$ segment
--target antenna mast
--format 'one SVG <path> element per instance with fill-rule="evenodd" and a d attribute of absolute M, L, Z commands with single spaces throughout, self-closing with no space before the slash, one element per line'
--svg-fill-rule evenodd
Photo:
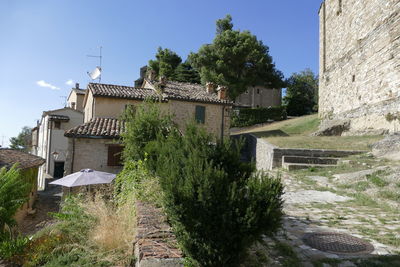
<path fill-rule="evenodd" d="M 98 67 L 101 72 L 102 70 L 102 46 L 100 46 L 99 49 L 99 55 L 87 55 L 87 57 L 92 57 L 99 58 L 99 65 Z M 98 81 L 100 84 L 101 80 L 101 73 L 98 78 Z"/>

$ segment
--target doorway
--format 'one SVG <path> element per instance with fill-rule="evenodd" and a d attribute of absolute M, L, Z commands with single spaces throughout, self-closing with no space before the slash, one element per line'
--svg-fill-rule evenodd
<path fill-rule="evenodd" d="M 64 171 L 64 162 L 54 162 L 54 172 L 53 177 L 55 178 L 59 178 L 63 177 Z"/>

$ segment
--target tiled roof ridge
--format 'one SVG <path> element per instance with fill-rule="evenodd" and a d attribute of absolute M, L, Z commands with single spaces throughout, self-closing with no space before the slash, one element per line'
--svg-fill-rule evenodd
<path fill-rule="evenodd" d="M 108 117 L 97 117 L 90 120 L 90 121 L 86 122 L 68 130 L 65 132 L 64 136 L 69 137 L 94 137 L 115 138 L 119 138 L 121 133 L 124 128 L 124 122 L 116 118 Z"/>
<path fill-rule="evenodd" d="M 25 169 L 42 165 L 46 161 L 43 158 L 26 152 L 15 149 L 9 148 L 0 148 L 0 168 L 3 167 L 10 168 L 13 164 L 17 163 L 19 164 L 19 168 L 24 169 Z M 7 155 L 3 155 L 8 152 L 6 151 L 9 151 Z"/>
<path fill-rule="evenodd" d="M 155 91 L 153 89 L 147 88 L 139 87 L 124 85 L 113 84 L 103 83 L 89 83 L 89 87 L 91 85 L 102 85 L 109 86 L 124 87 L 128 89 L 142 89 Z"/>

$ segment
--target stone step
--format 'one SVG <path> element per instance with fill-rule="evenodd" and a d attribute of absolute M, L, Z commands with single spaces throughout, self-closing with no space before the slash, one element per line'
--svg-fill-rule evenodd
<path fill-rule="evenodd" d="M 289 171 L 295 170 L 306 169 L 314 167 L 317 168 L 331 167 L 338 166 L 335 164 L 316 164 L 298 163 L 283 163 L 282 166 L 285 169 Z"/>
<path fill-rule="evenodd" d="M 286 155 L 282 157 L 282 162 L 285 163 L 295 163 L 314 164 L 337 164 L 339 160 L 338 158 L 317 157 L 312 157 L 306 156 L 308 157 L 302 156 L 288 156 Z"/>

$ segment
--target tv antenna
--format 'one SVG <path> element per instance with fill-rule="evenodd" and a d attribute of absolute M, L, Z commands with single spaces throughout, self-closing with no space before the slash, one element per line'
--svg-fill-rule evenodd
<path fill-rule="evenodd" d="M 89 76 L 92 80 L 94 80 L 98 79 L 99 84 L 101 81 L 102 63 L 102 46 L 100 46 L 99 49 L 99 55 L 87 55 L 87 57 L 90 57 L 99 58 L 99 65 L 91 72 L 87 72 Z"/>
<path fill-rule="evenodd" d="M 67 96 L 58 96 L 63 99 L 62 103 L 64 106 L 65 108 L 67 105 Z"/>

